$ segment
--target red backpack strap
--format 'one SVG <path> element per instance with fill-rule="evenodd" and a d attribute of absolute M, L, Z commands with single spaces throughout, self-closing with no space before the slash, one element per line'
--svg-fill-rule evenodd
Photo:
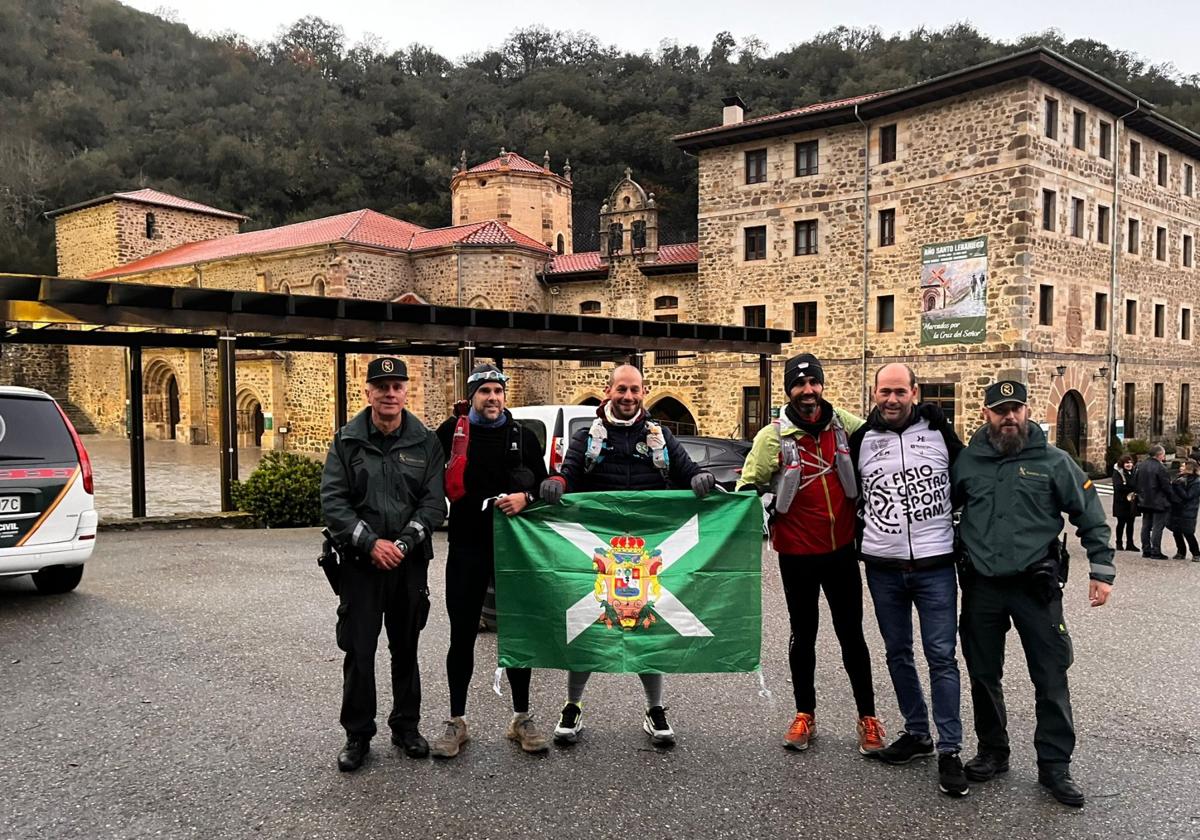
<path fill-rule="evenodd" d="M 458 501 L 466 495 L 465 478 L 470 431 L 470 424 L 468 415 L 462 414 L 458 416 L 453 434 L 450 453 L 445 473 L 445 490 L 447 497 L 452 502 Z"/>

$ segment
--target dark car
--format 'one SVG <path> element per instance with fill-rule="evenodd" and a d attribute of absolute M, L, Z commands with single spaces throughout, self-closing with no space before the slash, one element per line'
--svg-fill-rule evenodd
<path fill-rule="evenodd" d="M 691 459 L 700 467 L 711 472 L 720 486 L 727 490 L 732 491 L 741 474 L 744 463 L 752 445 L 750 441 L 724 438 L 680 435 L 678 439 Z"/>

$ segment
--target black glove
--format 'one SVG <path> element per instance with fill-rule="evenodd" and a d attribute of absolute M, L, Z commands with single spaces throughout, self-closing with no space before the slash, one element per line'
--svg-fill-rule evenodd
<path fill-rule="evenodd" d="M 691 489 L 697 498 L 703 498 L 714 489 L 716 482 L 714 476 L 708 472 L 699 472 L 691 480 Z"/>
<path fill-rule="evenodd" d="M 565 489 L 565 483 L 561 478 L 555 477 L 545 479 L 541 484 L 539 492 L 540 499 L 549 504 L 559 504 Z"/>

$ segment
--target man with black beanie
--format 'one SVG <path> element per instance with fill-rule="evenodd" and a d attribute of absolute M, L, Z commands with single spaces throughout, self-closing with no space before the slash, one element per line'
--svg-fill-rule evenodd
<path fill-rule="evenodd" d="M 456 405 L 454 415 L 441 424 L 436 433 L 447 459 L 445 486 L 451 503 L 448 533 L 449 548 L 446 567 L 446 603 L 451 626 L 450 643 L 446 663 L 450 694 L 450 715 L 444 733 L 433 741 L 430 752 L 438 758 L 454 758 L 469 738 L 465 717 L 467 694 L 474 668 L 473 652 L 486 591 L 494 572 L 492 508 L 507 516 L 518 515 L 532 500 L 546 474 L 542 448 L 533 432 L 516 422 L 506 407 L 506 375 L 492 364 L 475 366 L 467 380 L 467 400 Z M 507 669 L 514 714 L 505 735 L 531 754 L 548 750 L 548 738 L 537 730 L 529 710 L 531 671 L 527 669 Z"/>
<path fill-rule="evenodd" d="M 857 745 L 864 756 L 883 748 L 885 732 L 876 714 L 869 655 L 862 629 L 862 580 L 855 551 L 857 482 L 849 452 L 848 437 L 864 423 L 862 419 L 823 400 L 825 378 L 821 362 L 811 354 L 800 354 L 786 361 L 783 387 L 789 401 L 779 418 L 757 432 L 737 489 L 752 487 L 773 492 L 770 527 L 772 544 L 778 554 L 791 628 L 789 660 L 797 711 L 784 739 L 786 748 L 805 751 L 814 735 L 816 641 L 819 619 L 819 593 L 824 591 L 857 707 Z"/>

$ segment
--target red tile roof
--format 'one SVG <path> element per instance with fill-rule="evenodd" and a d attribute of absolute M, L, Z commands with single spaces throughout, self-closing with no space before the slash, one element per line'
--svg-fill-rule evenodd
<path fill-rule="evenodd" d="M 751 118 L 738 123 L 711 127 L 678 135 L 673 139 L 681 139 L 718 132 L 723 130 L 776 121 L 860 104 L 880 98 L 892 92 L 889 90 L 831 101 L 816 103 L 785 111 Z"/>
<path fill-rule="evenodd" d="M 515 245 L 548 252 L 548 247 L 503 223 L 492 221 L 432 230 L 370 210 L 352 212 L 265 230 L 250 232 L 190 243 L 91 275 L 92 280 L 251 255 L 332 243 L 349 243 L 397 251 L 424 250 L 452 244 L 477 245 Z"/>
<path fill-rule="evenodd" d="M 467 172 L 485 172 L 501 170 L 506 168 L 510 170 L 527 172 L 542 173 L 550 172 L 544 167 L 534 163 L 518 154 L 511 152 L 505 152 L 496 158 L 468 169 Z"/>
<path fill-rule="evenodd" d="M 245 221 L 248 217 L 195 202 L 152 189 L 142 189 L 134 191 L 119 192 L 99 197 L 83 202 L 47 212 L 46 216 L 52 218 L 59 215 L 116 200 L 124 200 L 149 205 L 189 211 L 241 221 Z"/>
<path fill-rule="evenodd" d="M 582 252 L 555 256 L 546 274 L 561 274 L 604 271 L 608 268 L 602 261 L 599 252 Z M 644 264 L 647 266 L 666 265 L 684 265 L 698 262 L 698 243 L 680 243 L 660 246 L 656 262 Z"/>

